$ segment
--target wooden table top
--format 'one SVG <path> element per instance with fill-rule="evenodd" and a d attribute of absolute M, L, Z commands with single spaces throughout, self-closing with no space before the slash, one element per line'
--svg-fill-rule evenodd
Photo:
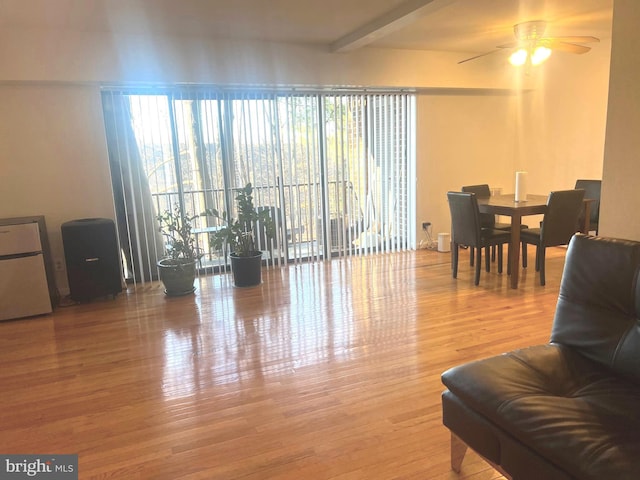
<path fill-rule="evenodd" d="M 548 195 L 537 195 L 533 194 L 527 195 L 527 200 L 516 202 L 514 193 L 509 195 L 497 195 L 484 198 L 477 198 L 479 209 L 482 213 L 491 213 L 510 216 L 516 213 L 523 215 L 543 214 L 546 210 Z"/>

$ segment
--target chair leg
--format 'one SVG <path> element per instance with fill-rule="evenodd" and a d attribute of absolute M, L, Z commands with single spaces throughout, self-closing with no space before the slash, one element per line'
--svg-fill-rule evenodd
<path fill-rule="evenodd" d="M 540 248 L 539 246 L 540 254 L 540 286 L 544 286 L 546 282 L 545 275 L 545 266 L 546 248 L 542 246 Z"/>
<path fill-rule="evenodd" d="M 457 278 L 458 267 L 459 251 L 459 245 L 456 243 L 452 243 L 451 253 L 452 257 L 452 276 L 454 279 Z"/>
<path fill-rule="evenodd" d="M 490 264 L 491 258 L 490 251 L 490 247 L 486 247 L 485 250 L 485 268 L 486 272 L 490 272 Z"/>
<path fill-rule="evenodd" d="M 494 244 L 491 249 L 491 261 L 494 262 L 495 262 L 496 258 L 496 247 Z"/>
<path fill-rule="evenodd" d="M 482 248 L 478 246 L 477 251 L 477 258 L 475 266 L 475 280 L 474 282 L 476 286 L 479 285 L 481 269 L 482 259 Z"/>
<path fill-rule="evenodd" d="M 474 252 L 475 248 L 473 247 L 469 247 L 470 257 L 470 266 L 474 266 Z"/>
<path fill-rule="evenodd" d="M 527 244 L 524 242 L 521 243 L 522 257 L 522 266 L 523 268 L 527 268 L 528 264 L 528 260 L 526 246 Z"/>
<path fill-rule="evenodd" d="M 500 273 L 500 275 L 503 271 L 503 245 L 499 245 L 496 247 L 498 250 L 498 273 Z"/>
<path fill-rule="evenodd" d="M 542 247 L 539 245 L 537 245 L 536 248 L 536 272 L 539 272 L 540 270 L 540 260 Z"/>

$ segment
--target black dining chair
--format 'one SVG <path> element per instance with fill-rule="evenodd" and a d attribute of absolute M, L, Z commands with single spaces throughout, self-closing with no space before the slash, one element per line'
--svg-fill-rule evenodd
<path fill-rule="evenodd" d="M 583 189 L 585 192 L 584 198 L 594 199 L 590 206 L 589 231 L 594 231 L 598 236 L 600 199 L 601 193 L 601 180 L 597 180 L 577 179 L 575 186 L 576 189 Z M 585 224 L 585 212 L 583 207 L 580 213 L 578 223 L 579 227 Z"/>
<path fill-rule="evenodd" d="M 529 228 L 521 230 L 521 241 L 524 249 L 528 243 L 536 246 L 536 271 L 540 271 L 540 285 L 544 286 L 546 282 L 545 277 L 545 267 L 546 247 L 566 245 L 577 230 L 577 220 L 583 205 L 583 199 L 585 195 L 585 191 L 581 189 L 557 191 L 550 192 L 547 202 L 547 209 L 543 217 L 540 228 Z M 527 256 L 523 254 L 522 261 L 523 268 L 527 268 Z"/>
<path fill-rule="evenodd" d="M 485 263 L 486 271 L 490 273 L 489 247 L 496 246 L 498 250 L 498 273 L 502 273 L 503 257 L 503 245 L 509 242 L 511 232 L 489 228 L 481 228 L 477 199 L 474 193 L 458 192 L 448 192 L 447 196 L 451 214 L 452 225 L 451 240 L 451 247 L 453 278 L 457 278 L 459 251 L 459 246 L 464 245 L 476 251 L 477 259 L 475 266 L 475 285 L 479 285 L 482 259 L 482 248 L 486 250 Z"/>
<path fill-rule="evenodd" d="M 480 218 L 481 228 L 492 228 L 498 230 L 502 230 L 511 231 L 511 223 L 506 223 L 496 222 L 496 218 L 495 215 L 486 213 L 480 213 Z M 488 184 L 478 184 L 476 185 L 472 185 L 462 186 L 462 192 L 471 193 L 475 194 L 477 198 L 487 198 L 491 196 L 491 190 Z M 470 263 L 473 267 L 474 261 L 473 249 L 470 253 Z M 492 260 L 495 260 L 495 248 L 492 248 L 491 255 L 492 253 Z M 521 229 L 528 228 L 528 225 L 521 225 Z"/>
<path fill-rule="evenodd" d="M 510 230 L 510 223 L 500 223 L 496 222 L 495 214 L 480 213 L 480 222 L 482 228 L 492 228 L 500 230 Z M 491 196 L 491 191 L 488 184 L 479 184 L 477 185 L 470 185 L 462 186 L 461 191 L 467 193 L 474 193 L 477 198 L 487 198 Z"/>

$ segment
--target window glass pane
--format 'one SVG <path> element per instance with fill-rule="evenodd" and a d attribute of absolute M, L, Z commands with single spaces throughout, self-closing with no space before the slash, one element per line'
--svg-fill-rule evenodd
<path fill-rule="evenodd" d="M 108 120 L 123 127 L 129 124 L 135 138 L 135 155 L 114 146 L 117 139 L 109 138 L 110 155 L 121 157 L 144 172 L 144 182 L 122 182 L 122 172 L 111 172 L 115 182 L 121 182 L 118 187 L 142 195 L 148 190 L 155 212 L 145 211 L 146 218 L 178 204 L 188 214 L 197 214 L 213 208 L 235 214 L 235 190 L 251 182 L 254 187 L 255 206 L 271 210 L 279 235 L 259 247 L 265 251 L 265 261 L 275 263 L 325 258 L 329 256 L 363 254 L 407 249 L 409 245 L 409 211 L 413 203 L 408 175 L 410 161 L 408 143 L 412 114 L 408 95 L 396 93 L 378 94 L 349 93 L 220 92 L 201 88 L 177 88 L 167 88 L 162 94 L 121 90 L 115 93 L 128 102 L 128 112 Z M 208 252 L 208 232 L 219 226 L 219 221 L 211 216 L 196 219 L 197 240 L 206 250 L 202 268 L 226 263 L 224 252 Z M 147 229 L 149 224 L 128 216 L 123 221 L 129 231 Z M 110 90 L 103 94 L 105 106 L 114 101 L 115 92 Z"/>

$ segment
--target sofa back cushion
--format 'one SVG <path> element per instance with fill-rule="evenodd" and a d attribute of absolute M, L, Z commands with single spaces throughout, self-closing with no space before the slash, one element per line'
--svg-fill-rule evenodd
<path fill-rule="evenodd" d="M 608 367 L 620 374 L 640 383 L 640 324 L 638 320 L 640 309 L 640 294 L 638 280 L 640 261 L 640 242 L 579 235 L 573 237 L 568 248 L 550 342 L 571 346 L 583 355 Z"/>

